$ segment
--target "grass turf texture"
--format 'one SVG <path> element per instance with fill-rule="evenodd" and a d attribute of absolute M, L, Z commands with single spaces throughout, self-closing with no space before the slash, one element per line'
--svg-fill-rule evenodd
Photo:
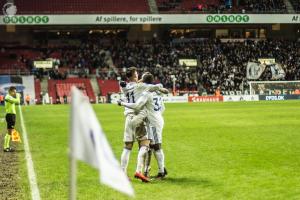
<path fill-rule="evenodd" d="M 300 101 L 287 101 L 285 102 L 255 102 L 221 103 L 167 104 L 165 115 L 165 126 L 163 138 L 163 146 L 166 158 L 166 166 L 169 172 L 169 177 L 162 181 L 156 181 L 146 184 L 134 179 L 132 181 L 136 194 L 136 199 L 170 200 L 177 199 L 294 199 L 300 199 L 300 129 L 299 125 L 300 113 Z M 68 199 L 68 156 L 69 106 L 60 105 L 56 106 L 36 106 L 22 107 L 39 187 L 42 199 Z M 77 199 L 116 199 L 116 200 L 129 198 L 99 183 L 98 171 L 83 163 L 79 162 L 77 180 L 78 184 Z M 122 143 L 124 123 L 123 109 L 114 105 L 95 105 L 94 108 L 115 154 L 119 160 L 122 150 Z M 128 172 L 132 176 L 136 167 L 137 146 L 135 145 L 130 161 Z M 25 160 L 20 159 L 21 173 L 22 179 L 27 179 Z M 157 172 L 156 162 L 153 158 L 152 165 L 152 175 Z M 23 186 L 25 193 L 28 194 L 28 187 Z M 28 180 L 22 180 L 23 184 L 28 184 Z"/>

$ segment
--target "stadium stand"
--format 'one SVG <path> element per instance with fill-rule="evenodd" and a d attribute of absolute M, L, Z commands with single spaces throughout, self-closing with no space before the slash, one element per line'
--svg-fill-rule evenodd
<path fill-rule="evenodd" d="M 206 11 L 211 12 L 216 11 L 224 5 L 225 4 L 221 4 L 220 1 L 216 0 L 209 1 L 203 0 L 156 0 L 159 11 L 164 12 L 172 12 L 170 13 L 182 12 L 201 11 Z"/>
<path fill-rule="evenodd" d="M 286 71 L 286 75 L 285 80 L 295 80 L 299 79 L 300 75 L 298 50 L 300 43 L 292 41 L 270 40 L 253 41 L 249 40 L 245 40 L 245 42 L 228 42 L 224 43 L 219 40 L 202 40 L 174 44 L 156 42 L 152 44 L 151 48 L 145 44 L 137 44 L 133 45 L 119 44 L 119 47 L 115 47 L 114 59 L 117 66 L 124 67 L 137 66 L 141 72 L 145 71 L 149 71 L 155 75 L 156 80 L 160 80 L 167 88 L 172 88 L 172 81 L 170 77 L 172 74 L 177 76 L 176 88 L 180 90 L 194 90 L 203 86 L 202 90 L 211 95 L 217 86 L 221 86 L 222 91 L 231 90 L 240 90 L 248 87 L 246 79 L 246 64 L 250 61 L 257 61 L 258 58 L 265 57 L 275 58 L 283 66 Z M 192 58 L 199 60 L 199 66 L 195 68 L 177 65 L 180 58 Z M 270 80 L 271 76 L 264 76 L 261 80 Z M 122 45 L 127 46 L 126 50 L 122 49 Z"/>
<path fill-rule="evenodd" d="M 84 13 L 82 14 L 100 13 L 104 14 L 105 13 L 109 14 L 116 13 L 116 14 L 123 13 L 149 13 L 149 8 L 147 0 L 132 0 L 124 2 L 123 0 L 88 0 L 84 1 L 80 0 L 53 0 L 45 2 L 46 1 L 31 0 L 27 0 L 26 3 L 23 3 L 23 0 L 15 0 L 14 2 L 18 9 L 18 14 L 37 14 L 35 13 L 44 14 L 50 14 L 48 13 L 55 14 L 77 14 Z"/>
<path fill-rule="evenodd" d="M 114 63 L 113 67 L 106 66 L 103 61 L 100 61 L 102 57 L 98 48 L 95 49 L 91 48 L 89 42 L 85 47 L 78 50 L 77 48 L 64 51 L 63 55 L 57 69 L 49 72 L 52 79 L 65 79 L 68 73 L 72 73 L 80 70 L 85 72 L 81 77 L 87 77 L 92 73 L 97 74 L 99 86 L 103 96 L 110 92 L 119 90 L 115 81 L 118 76 L 124 77 L 124 68 L 135 66 L 142 72 L 149 71 L 154 74 L 156 81 L 163 83 L 166 87 L 171 89 L 173 85 L 170 75 L 176 75 L 176 90 L 196 91 L 197 90 L 209 94 L 213 94 L 216 87 L 220 86 L 222 91 L 234 91 L 248 88 L 246 76 L 246 68 L 247 62 L 256 61 L 261 57 L 273 58 L 282 65 L 286 73 L 284 80 L 296 80 L 300 78 L 300 58 L 297 51 L 300 47 L 300 42 L 281 40 L 262 40 L 258 41 L 246 40 L 243 42 L 222 42 L 218 39 L 212 40 L 191 40 L 190 42 L 178 40 L 161 42 L 157 40 L 150 43 L 138 42 L 129 42 L 126 40 L 119 40 L 111 45 L 108 51 Z M 189 67 L 178 65 L 180 58 L 190 58 L 198 60 L 198 67 Z M 259 80 L 270 80 L 271 76 L 267 73 Z M 57 89 L 54 87 L 49 95 L 54 97 L 52 93 L 56 93 Z M 27 70 L 30 69 L 32 61 L 28 60 Z M 88 96 L 94 100 L 89 91 L 86 85 Z M 63 71 L 63 75 L 59 75 L 59 71 Z M 76 57 L 72 55 L 81 55 Z"/>
<path fill-rule="evenodd" d="M 300 12 L 300 1 L 298 0 L 290 0 L 291 4 L 293 5 L 294 9 L 296 12 Z"/>
<path fill-rule="evenodd" d="M 116 93 L 120 92 L 120 88 L 117 80 L 105 80 L 97 79 L 98 85 L 100 90 L 101 96 L 106 96 L 110 93 Z"/>
<path fill-rule="evenodd" d="M 176 13 L 199 12 L 217 13 L 224 12 L 241 12 L 262 13 L 260 12 L 267 13 L 287 13 L 286 7 L 283 0 L 242 0 L 238 1 L 237 5 L 233 5 L 233 3 L 227 3 L 223 0 L 210 0 L 212 1 L 204 0 L 156 0 L 158 8 L 160 12 Z"/>
<path fill-rule="evenodd" d="M 29 70 L 25 67 L 27 67 L 26 64 L 22 58 L 17 58 L 17 57 L 16 53 L 13 53 L 9 51 L 5 51 L 2 47 L 2 49 L 0 53 L 0 74 L 24 74 L 29 73 Z"/>
<path fill-rule="evenodd" d="M 247 11 L 258 12 L 262 12 L 266 13 L 273 12 L 286 12 L 286 6 L 283 0 L 243 0 L 241 1 L 240 2 L 240 6 Z"/>
<path fill-rule="evenodd" d="M 75 86 L 81 90 L 89 97 L 91 103 L 96 101 L 95 95 L 94 93 L 89 79 L 75 78 L 69 78 L 65 80 L 51 80 L 53 79 L 48 80 L 48 88 L 49 96 L 52 97 L 54 103 L 62 103 L 64 102 L 64 98 L 67 98 L 67 101 L 70 102 L 70 98 L 71 86 Z"/>

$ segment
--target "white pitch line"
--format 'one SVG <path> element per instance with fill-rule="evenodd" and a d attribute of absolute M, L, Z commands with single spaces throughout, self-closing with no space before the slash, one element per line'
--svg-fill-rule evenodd
<path fill-rule="evenodd" d="M 25 157 L 27 162 L 28 176 L 29 181 L 30 185 L 32 200 L 40 200 L 40 195 L 39 190 L 36 179 L 36 175 L 34 169 L 34 167 L 30 150 L 28 141 L 26 128 L 24 122 L 21 106 L 19 104 L 18 108 L 19 106 L 20 119 L 23 136 L 24 147 L 25 153 Z"/>

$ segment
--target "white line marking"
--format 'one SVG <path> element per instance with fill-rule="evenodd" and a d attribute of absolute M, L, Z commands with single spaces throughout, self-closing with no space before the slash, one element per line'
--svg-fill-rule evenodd
<path fill-rule="evenodd" d="M 34 167 L 31 154 L 29 147 L 28 141 L 26 128 L 24 122 L 21 106 L 19 105 L 20 120 L 21 124 L 24 146 L 25 154 L 26 162 L 27 160 L 28 177 L 30 185 L 32 200 L 40 200 L 40 195 L 36 179 L 35 170 L 34 172 Z"/>

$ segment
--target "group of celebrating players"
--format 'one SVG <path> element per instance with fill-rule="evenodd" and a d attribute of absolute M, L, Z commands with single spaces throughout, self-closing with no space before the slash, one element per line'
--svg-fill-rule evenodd
<path fill-rule="evenodd" d="M 137 70 L 134 66 L 126 70 L 127 82 L 121 81 L 120 84 L 126 100 L 118 100 L 118 106 L 124 106 L 125 110 L 124 114 L 126 118 L 125 121 L 124 140 L 124 148 L 121 157 L 121 167 L 127 175 L 127 168 L 134 141 L 137 140 L 139 145 L 139 150 L 138 154 L 136 171 L 134 177 L 139 179 L 144 182 L 150 182 L 150 163 L 152 152 L 154 154 L 158 164 L 158 173 L 155 178 L 160 179 L 164 178 L 167 174 L 164 161 L 164 154 L 161 147 L 162 141 L 162 132 L 164 124 L 163 116 L 162 115 L 165 109 L 162 99 L 161 93 L 165 94 L 169 92 L 160 84 L 153 84 L 154 78 L 152 74 L 148 72 L 143 74 L 141 80 L 139 80 Z"/>

